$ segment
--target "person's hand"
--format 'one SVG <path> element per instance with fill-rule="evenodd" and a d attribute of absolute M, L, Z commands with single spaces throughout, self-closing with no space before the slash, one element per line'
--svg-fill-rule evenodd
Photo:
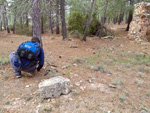
<path fill-rule="evenodd" d="M 37 71 L 41 71 L 40 70 L 42 67 L 43 66 L 38 66 L 37 69 Z"/>

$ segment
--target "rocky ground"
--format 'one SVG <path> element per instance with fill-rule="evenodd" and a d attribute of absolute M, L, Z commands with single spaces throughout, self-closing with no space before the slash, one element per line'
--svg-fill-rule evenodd
<path fill-rule="evenodd" d="M 150 45 L 147 43 L 138 43 L 132 40 L 126 39 L 127 32 L 125 32 L 125 25 L 118 26 L 116 25 L 111 25 L 110 27 L 114 32 L 115 36 L 111 39 L 104 38 L 100 40 L 96 37 L 88 37 L 87 42 L 82 42 L 78 39 L 73 36 L 71 41 L 62 41 L 62 37 L 59 35 L 53 35 L 46 33 L 42 36 L 43 40 L 45 55 L 45 63 L 44 67 L 40 72 L 36 72 L 36 76 L 31 78 L 24 76 L 22 78 L 18 79 L 14 76 L 13 71 L 9 62 L 8 57 L 11 51 L 15 51 L 20 43 L 31 39 L 31 37 L 8 34 L 5 32 L 0 32 L 0 113 L 149 113 L 150 111 L 150 69 Z M 49 99 L 43 99 L 40 95 L 38 84 L 42 81 L 55 76 L 62 76 L 70 79 L 72 91 L 69 95 L 63 95 L 57 98 Z M 51 69 L 50 73 L 46 76 L 44 76 L 46 69 Z M 26 73 L 21 73 L 24 75 Z"/>

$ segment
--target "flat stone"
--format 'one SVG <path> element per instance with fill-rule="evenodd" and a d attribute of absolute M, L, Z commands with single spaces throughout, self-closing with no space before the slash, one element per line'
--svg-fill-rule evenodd
<path fill-rule="evenodd" d="M 66 78 L 64 78 L 60 76 L 56 77 L 55 77 L 42 81 L 39 85 L 40 94 L 42 98 L 51 98 L 60 96 L 62 94 L 66 95 L 67 94 L 71 91 L 70 84 L 70 80 Z"/>
<path fill-rule="evenodd" d="M 77 86 L 80 86 L 80 82 L 75 82 L 76 87 Z"/>

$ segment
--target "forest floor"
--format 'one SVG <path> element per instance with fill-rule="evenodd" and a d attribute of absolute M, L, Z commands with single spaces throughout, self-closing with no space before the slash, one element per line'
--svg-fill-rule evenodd
<path fill-rule="evenodd" d="M 146 43 L 141 44 L 127 38 L 126 39 L 127 33 L 125 30 L 126 25 L 111 25 L 110 27 L 114 32 L 115 35 L 113 39 L 101 39 L 101 40 L 97 37 L 88 37 L 86 42 L 81 41 L 73 36 L 71 41 L 62 41 L 62 36 L 58 35 L 53 35 L 46 33 L 42 36 L 44 48 L 45 56 L 45 63 L 44 67 L 40 72 L 36 72 L 35 76 L 31 78 L 24 76 L 18 80 L 14 74 L 8 59 L 10 52 L 15 51 L 20 43 L 31 39 L 31 37 L 8 34 L 5 32 L 0 32 L 0 113 L 150 113 L 150 49 L 150 45 Z M 62 76 L 70 79 L 72 91 L 69 95 L 61 95 L 60 97 L 51 99 L 45 99 L 41 98 L 38 86 L 39 83 L 44 80 L 55 76 Z M 51 69 L 50 73 L 46 76 L 44 76 L 46 69 Z M 49 65 L 50 63 L 55 65 L 58 67 L 53 67 Z M 22 73 L 23 75 L 26 73 Z"/>

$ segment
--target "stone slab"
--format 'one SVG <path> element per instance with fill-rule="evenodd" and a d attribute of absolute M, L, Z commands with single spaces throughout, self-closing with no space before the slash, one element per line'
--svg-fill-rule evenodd
<path fill-rule="evenodd" d="M 55 77 L 42 81 L 39 85 L 40 94 L 42 98 L 52 98 L 60 96 L 62 94 L 66 95 L 67 94 L 71 91 L 70 84 L 70 80 L 67 78 L 61 77 L 63 76 L 57 76 L 59 77 Z"/>

